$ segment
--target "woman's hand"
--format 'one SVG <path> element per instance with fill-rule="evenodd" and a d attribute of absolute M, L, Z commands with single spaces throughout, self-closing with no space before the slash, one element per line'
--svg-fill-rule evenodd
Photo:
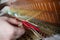
<path fill-rule="evenodd" d="M 0 40 L 15 40 L 17 38 L 22 36 L 25 32 L 24 28 L 23 27 L 19 27 L 17 26 L 20 22 L 19 23 L 16 19 L 5 17 L 0 17 Z"/>

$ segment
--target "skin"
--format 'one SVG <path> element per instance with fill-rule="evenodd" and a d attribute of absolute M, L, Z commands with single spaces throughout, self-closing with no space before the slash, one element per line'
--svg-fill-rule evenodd
<path fill-rule="evenodd" d="M 9 18 L 4 16 L 5 17 L 0 17 L 0 40 L 15 40 L 20 37 L 25 33 L 25 29 L 21 26 L 17 27 L 19 26 L 17 25 L 22 23 L 13 18 Z M 10 6 L 8 7 L 12 6 L 11 2 L 12 3 L 14 2 L 12 0 L 8 0 L 10 1 L 6 2 L 6 5 Z M 18 26 L 15 26 L 16 25 Z"/>
<path fill-rule="evenodd" d="M 0 17 L 0 40 L 13 40 L 17 39 L 17 38 L 22 36 L 25 32 L 25 29 L 23 27 L 13 26 L 15 25 L 19 25 L 17 24 L 22 23 L 16 20 L 16 19 L 5 17 Z"/>

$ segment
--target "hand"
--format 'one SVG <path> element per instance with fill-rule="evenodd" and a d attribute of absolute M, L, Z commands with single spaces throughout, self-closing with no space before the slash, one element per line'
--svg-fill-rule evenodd
<path fill-rule="evenodd" d="M 25 31 L 23 27 L 14 26 L 17 25 L 21 22 L 19 22 L 15 19 L 6 17 L 0 17 L 0 40 L 13 40 L 17 38 L 22 36 L 25 32 Z"/>

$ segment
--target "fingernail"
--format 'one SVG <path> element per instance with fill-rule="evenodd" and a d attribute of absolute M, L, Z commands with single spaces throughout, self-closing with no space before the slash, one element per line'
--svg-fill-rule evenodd
<path fill-rule="evenodd" d="M 21 22 L 19 22 L 18 25 L 20 28 L 23 28 L 23 26 Z"/>

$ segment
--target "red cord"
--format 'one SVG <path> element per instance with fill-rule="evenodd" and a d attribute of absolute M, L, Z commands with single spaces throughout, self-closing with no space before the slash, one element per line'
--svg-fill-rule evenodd
<path fill-rule="evenodd" d="M 39 32 L 40 32 L 40 29 L 33 25 L 25 21 L 22 21 L 22 24 L 29 29 L 31 28 Z"/>

